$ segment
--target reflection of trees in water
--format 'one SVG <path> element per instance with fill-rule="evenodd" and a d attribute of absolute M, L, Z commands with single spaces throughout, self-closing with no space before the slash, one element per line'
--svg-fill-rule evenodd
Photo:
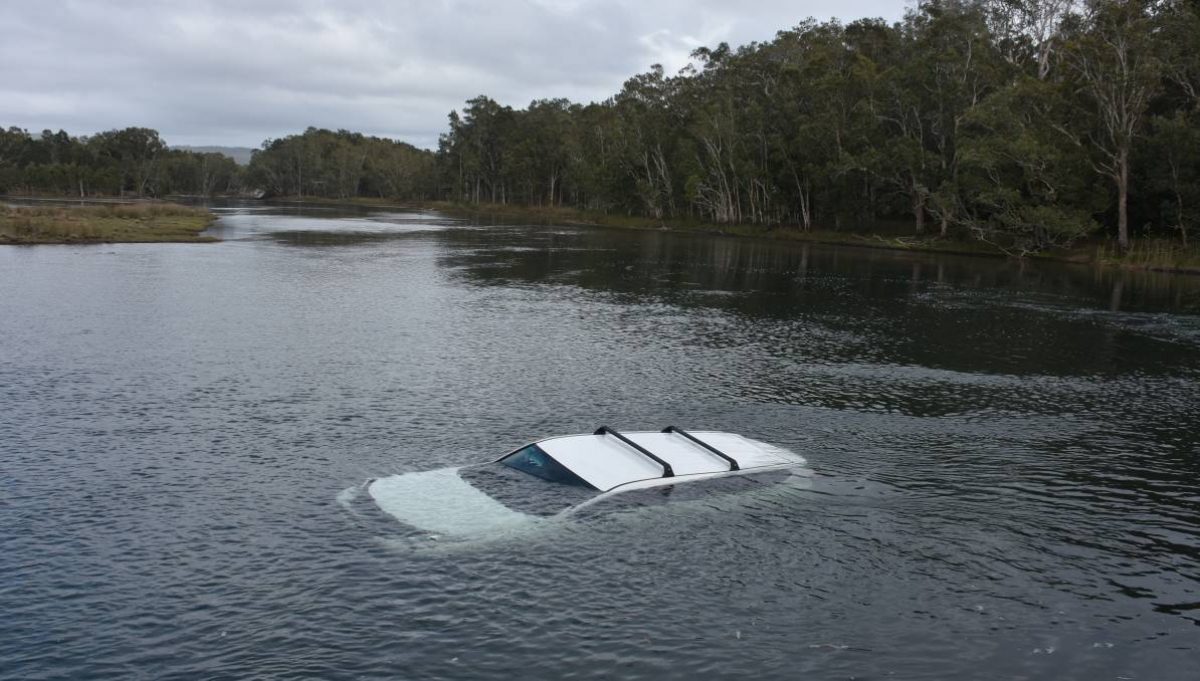
<path fill-rule="evenodd" d="M 581 229 L 499 227 L 473 230 L 448 230 L 438 235 L 452 246 L 441 262 L 459 270 L 463 277 L 476 283 L 559 283 L 616 293 L 627 292 L 660 296 L 699 291 L 778 294 L 831 289 L 823 277 L 838 280 L 833 294 L 848 287 L 869 297 L 896 298 L 896 281 L 906 282 L 902 294 L 919 295 L 938 285 L 1032 293 L 1073 299 L 1080 298 L 1127 309 L 1200 310 L 1200 279 L 1178 275 L 1004 259 L 672 233 Z M 726 306 L 710 297 L 704 305 Z"/>
<path fill-rule="evenodd" d="M 1181 425 L 1200 373 L 1200 326 L 1192 316 L 1158 313 L 1193 298 L 1200 280 L 1050 264 L 660 233 L 506 228 L 501 231 L 450 231 L 440 234 L 439 264 L 455 279 L 468 284 L 518 288 L 581 322 L 570 326 L 593 337 L 599 352 L 634 365 L 623 370 L 625 377 L 655 375 L 646 385 L 665 382 L 684 395 L 694 391 L 729 404 L 819 407 L 873 419 L 921 419 L 910 445 L 920 448 L 921 432 L 934 422 L 1004 424 L 1002 436 L 1032 450 L 1059 436 L 1094 431 L 1096 423 L 1121 423 L 1133 418 L 1154 438 L 1181 437 L 1195 445 L 1194 425 Z M 1109 310 L 1119 286 L 1119 312 Z"/>
<path fill-rule="evenodd" d="M 439 261 L 462 279 L 477 284 L 561 284 L 609 295 L 609 301 L 630 304 L 670 304 L 675 310 L 708 313 L 703 322 L 694 317 L 688 342 L 714 347 L 760 348 L 761 355 L 795 363 L 836 362 L 895 363 L 974 373 L 1078 375 L 1119 372 L 1139 367 L 1154 371 L 1170 371 L 1175 359 L 1163 356 L 1155 344 L 1177 332 L 1185 340 L 1200 333 L 1185 324 L 1174 330 L 1152 311 L 1114 314 L 1108 310 L 1145 310 L 1184 309 L 1200 295 L 1200 279 L 1008 260 L 661 233 L 507 228 L 504 232 L 448 231 L 438 236 L 451 244 Z"/>

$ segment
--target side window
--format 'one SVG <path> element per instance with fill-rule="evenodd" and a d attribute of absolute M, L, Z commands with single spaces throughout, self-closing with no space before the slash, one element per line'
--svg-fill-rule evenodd
<path fill-rule="evenodd" d="M 591 488 L 588 483 L 553 459 L 536 445 L 529 445 L 505 457 L 500 463 L 515 469 L 549 481 L 570 485 Z"/>

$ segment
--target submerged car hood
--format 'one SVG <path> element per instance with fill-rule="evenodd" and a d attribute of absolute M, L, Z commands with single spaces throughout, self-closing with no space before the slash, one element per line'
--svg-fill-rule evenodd
<path fill-rule="evenodd" d="M 499 531 L 522 528 L 542 520 L 534 516 L 512 510 L 471 485 L 458 474 L 459 468 L 444 468 L 430 471 L 397 475 L 377 479 L 368 485 L 368 492 L 380 509 L 403 523 L 425 532 L 465 537 L 489 534 Z"/>

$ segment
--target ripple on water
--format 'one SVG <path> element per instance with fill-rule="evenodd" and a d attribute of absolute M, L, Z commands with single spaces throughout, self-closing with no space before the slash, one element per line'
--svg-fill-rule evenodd
<path fill-rule="evenodd" d="M 1072 268 L 657 233 L 470 224 L 427 213 L 255 206 L 222 211 L 222 244 L 0 249 L 0 613 L 0 678 L 61 678 L 870 678 L 1191 679 L 1200 617 L 1200 512 L 1195 405 L 1200 369 L 1193 286 L 1183 279 L 1121 281 Z M 418 539 L 373 505 L 361 485 L 372 478 L 483 461 L 539 436 L 592 430 L 602 422 L 637 430 L 676 423 L 745 433 L 804 453 L 816 471 L 809 485 L 766 495 L 708 498 L 611 513 L 470 545 Z"/>

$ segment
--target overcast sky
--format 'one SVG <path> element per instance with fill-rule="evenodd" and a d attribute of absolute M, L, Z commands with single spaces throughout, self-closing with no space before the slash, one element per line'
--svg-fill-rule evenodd
<path fill-rule="evenodd" d="M 0 126 L 16 125 L 34 131 L 63 128 L 74 135 L 133 125 L 156 128 L 170 144 L 259 146 L 264 139 L 301 131 L 308 126 L 349 129 L 433 147 L 450 111 L 479 93 L 520 108 L 536 98 L 565 97 L 578 101 L 602 100 L 617 91 L 627 78 L 661 62 L 670 72 L 684 66 L 693 47 L 767 39 L 809 16 L 850 20 L 866 16 L 899 19 L 905 0 L 192 0 L 183 3 L 166 0 L 0 0 Z"/>

